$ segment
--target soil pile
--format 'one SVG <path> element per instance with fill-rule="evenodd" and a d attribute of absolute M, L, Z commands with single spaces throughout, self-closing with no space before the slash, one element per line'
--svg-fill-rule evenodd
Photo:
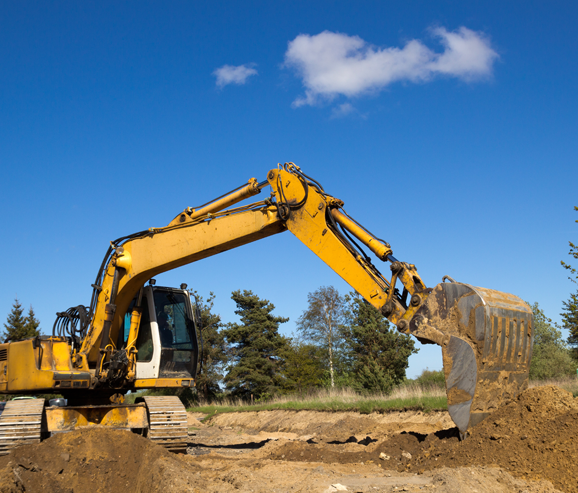
<path fill-rule="evenodd" d="M 515 477 L 529 479 L 548 479 L 557 488 L 565 492 L 578 493 L 577 467 L 578 447 L 578 401 L 568 392 L 553 386 L 535 388 L 525 391 L 514 401 L 498 410 L 471 431 L 471 436 L 461 443 L 455 428 L 428 434 L 405 432 L 380 440 L 370 436 L 361 439 L 357 435 L 331 442 L 315 438 L 306 442 L 288 442 L 270 454 L 273 459 L 295 461 L 314 461 L 348 463 L 375 463 L 402 471 L 421 473 L 442 467 L 485 466 L 496 466 L 508 471 Z"/>
<path fill-rule="evenodd" d="M 125 431 L 91 428 L 56 435 L 39 444 L 19 447 L 0 459 L 0 493 L 44 492 L 59 493 L 159 493 L 163 492 L 248 493 L 324 492 L 345 491 L 368 493 L 405 491 L 416 492 L 432 489 L 441 493 L 456 493 L 464 491 L 543 493 L 557 491 L 578 493 L 575 469 L 578 456 L 578 400 L 557 387 L 542 387 L 527 391 L 474 428 L 466 441 L 460 442 L 455 428 L 442 426 L 446 417 L 413 413 L 355 417 L 353 413 L 330 413 L 272 412 L 264 415 L 244 413 L 219 417 L 206 424 L 191 417 L 189 432 L 189 455 L 172 454 L 142 437 Z M 241 423 L 248 420 L 247 434 Z"/>
<path fill-rule="evenodd" d="M 578 492 L 577 468 L 578 446 L 578 401 L 568 392 L 556 386 L 532 388 L 522 393 L 516 400 L 501 408 L 473 429 L 471 436 L 463 442 L 458 442 L 456 438 L 441 440 L 424 440 L 421 451 L 412 463 L 414 469 L 431 469 L 443 465 L 452 467 L 479 464 L 498 465 L 518 477 L 533 479 L 547 478 L 560 490 L 568 492 Z"/>
<path fill-rule="evenodd" d="M 321 436 L 330 440 L 334 438 L 338 439 L 343 436 L 372 434 L 378 436 L 382 436 L 401 431 L 412 431 L 426 434 L 455 426 L 447 411 L 437 411 L 426 413 L 418 411 L 360 414 L 356 412 L 337 412 L 277 410 L 278 411 L 266 411 L 216 414 L 208 422 L 223 429 L 231 428 L 240 429 L 247 433 L 282 433 L 296 437 L 308 435 Z"/>
<path fill-rule="evenodd" d="M 192 491 L 192 479 L 183 473 L 181 462 L 178 457 L 144 438 L 127 431 L 101 429 L 86 429 L 56 435 L 39 444 L 22 446 L 12 451 L 9 455 L 0 458 L 0 492 L 15 493 L 48 491 L 52 493 L 98 493 L 137 492 Z M 195 480 L 195 486 L 200 487 L 199 480 Z"/>

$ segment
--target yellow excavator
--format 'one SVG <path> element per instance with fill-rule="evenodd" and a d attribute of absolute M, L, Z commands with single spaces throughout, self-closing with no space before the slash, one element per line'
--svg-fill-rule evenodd
<path fill-rule="evenodd" d="M 0 417 L 0 455 L 23 443 L 35 443 L 50 435 L 84 426 L 99 425 L 133 430 L 176 452 L 185 450 L 187 439 L 186 412 L 178 397 L 146 397 L 132 405 L 124 403 L 123 394 L 144 389 L 194 387 L 198 364 L 198 319 L 185 284 L 178 289 L 156 286 L 153 277 L 163 272 L 289 230 L 403 333 L 414 335 L 420 342 L 441 345 L 449 411 L 463 439 L 468 430 L 527 387 L 533 340 L 533 321 L 531 308 L 516 296 L 457 282 L 447 276 L 434 289 L 426 287 L 414 265 L 396 259 L 389 244 L 375 236 L 347 214 L 342 201 L 326 193 L 322 186 L 291 162 L 268 171 L 266 182 L 250 179 L 248 183 L 198 208 L 187 208 L 166 226 L 139 232 L 112 241 L 97 275 L 90 305 L 74 307 L 57 314 L 53 335 L 0 344 L 0 394 L 21 394 L 60 393 L 66 398 L 67 406 L 49 406 L 44 399 L 8 400 Z M 231 207 L 260 192 L 269 185 L 272 193 L 262 201 Z M 385 277 L 376 267 L 366 250 L 390 266 L 391 274 Z"/>

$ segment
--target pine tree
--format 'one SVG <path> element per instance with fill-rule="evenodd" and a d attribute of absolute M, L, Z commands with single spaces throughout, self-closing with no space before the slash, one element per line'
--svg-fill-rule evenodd
<path fill-rule="evenodd" d="M 409 356 L 417 352 L 414 341 L 408 336 L 399 333 L 395 330 L 390 328 L 389 322 L 371 305 L 357 293 L 352 293 L 346 298 L 349 303 L 349 323 L 345 331 L 345 337 L 348 348 L 348 356 L 354 376 L 353 381 L 353 387 L 357 390 L 365 392 L 378 392 L 389 393 L 393 387 L 404 381 Z"/>
<path fill-rule="evenodd" d="M 576 283 L 578 279 L 578 269 L 574 268 L 569 264 L 568 264 L 561 260 L 561 265 L 571 273 L 575 278 L 569 277 L 572 282 Z M 570 250 L 568 254 L 578 260 L 578 245 L 573 243 L 574 242 L 569 241 Z M 578 211 L 578 207 L 576 205 L 573 210 Z M 574 222 L 578 223 L 578 219 Z"/>
<path fill-rule="evenodd" d="M 227 341 L 232 346 L 230 351 L 231 356 L 227 374 L 224 379 L 227 389 L 235 396 L 247 399 L 252 395 L 256 398 L 264 399 L 273 395 L 283 386 L 282 368 L 283 364 L 282 355 L 287 350 L 288 340 L 278 333 L 279 325 L 290 319 L 272 315 L 275 306 L 267 300 L 263 300 L 249 290 L 237 291 L 232 292 L 232 298 L 238 306 L 235 313 L 241 317 L 241 323 L 229 323 L 223 331 Z"/>
<path fill-rule="evenodd" d="M 563 303 L 563 311 L 561 314 L 563 322 L 562 327 L 569 330 L 570 334 L 567 341 L 571 347 L 574 358 L 578 359 L 578 290 L 575 294 L 571 295 L 570 299 Z M 570 272 L 574 276 L 568 278 L 573 282 L 578 284 L 578 270 L 565 262 L 561 261 L 562 266 Z M 569 244 L 570 248 L 569 255 L 578 260 L 578 245 L 570 241 Z M 575 211 L 578 211 L 578 207 L 574 207 Z M 578 219 L 574 222 L 578 223 Z"/>
<path fill-rule="evenodd" d="M 6 330 L 2 335 L 4 342 L 11 342 L 18 341 L 38 336 L 40 333 L 39 328 L 39 322 L 36 318 L 31 305 L 27 317 L 23 316 L 23 309 L 18 299 L 16 297 L 11 311 L 4 326 Z"/>
<path fill-rule="evenodd" d="M 312 344 L 307 344 L 294 338 L 290 342 L 286 351 L 283 355 L 284 362 L 283 367 L 283 375 L 285 379 L 283 387 L 283 392 L 288 393 L 298 393 L 302 394 L 314 388 L 321 387 L 324 373 L 324 369 L 322 349 Z"/>
<path fill-rule="evenodd" d="M 25 332 L 26 336 L 24 338 L 36 337 L 40 335 L 39 327 L 40 323 L 36 317 L 33 309 L 31 305 L 30 305 L 28 313 L 25 320 Z"/>
<path fill-rule="evenodd" d="M 222 391 L 219 384 L 223 379 L 223 374 L 224 366 L 228 359 L 227 351 L 228 347 L 223 333 L 219 330 L 222 325 L 220 316 L 216 314 L 212 313 L 213 305 L 214 295 L 211 291 L 206 301 L 196 293 L 194 293 L 200 311 L 201 317 L 202 350 L 199 355 L 201 364 L 201 373 L 197 375 L 196 386 L 199 397 L 207 401 L 215 398 Z"/>
<path fill-rule="evenodd" d="M 572 294 L 569 300 L 563 302 L 563 307 L 564 311 L 561 313 L 562 321 L 562 327 L 569 330 L 570 334 L 567 340 L 568 344 L 571 348 L 571 353 L 574 358 L 578 360 L 578 290 L 576 293 Z"/>

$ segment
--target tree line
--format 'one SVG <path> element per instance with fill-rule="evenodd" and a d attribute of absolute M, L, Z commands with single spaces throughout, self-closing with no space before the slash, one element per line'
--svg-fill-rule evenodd
<path fill-rule="evenodd" d="M 531 305 L 534 317 L 534 343 L 530 371 L 530 379 L 544 379 L 565 377 L 576 373 L 578 365 L 578 291 L 562 302 L 561 324 L 553 323 L 551 319 L 546 316 L 537 303 Z M 569 263 L 561 261 L 561 265 L 570 273 L 568 279 L 578 285 L 578 270 Z M 578 246 L 571 241 L 569 243 L 570 248 L 569 255 L 574 259 L 578 259 Z M 570 334 L 565 341 L 562 336 L 561 328 L 568 330 Z M 574 207 L 574 211 L 578 211 L 578 207 Z"/>
<path fill-rule="evenodd" d="M 356 293 L 342 296 L 333 286 L 319 288 L 308 295 L 308 307 L 297 320 L 297 333 L 290 337 L 281 335 L 279 327 L 290 319 L 273 314 L 274 305 L 251 291 L 233 291 L 232 296 L 240 322 L 223 324 L 220 317 L 212 312 L 214 295 L 205 300 L 196 295 L 201 310 L 203 347 L 201 358 L 203 370 L 196 383 L 199 396 L 207 400 L 213 399 L 223 393 L 243 399 L 265 400 L 277 394 L 306 393 L 316 388 L 326 387 L 349 386 L 361 392 L 390 392 L 393 387 L 404 381 L 409 356 L 417 351 L 413 340 L 408 336 L 398 333 L 380 313 Z"/>
<path fill-rule="evenodd" d="M 398 333 L 380 313 L 355 292 L 342 296 L 330 285 L 308 294 L 308 306 L 296 322 L 297 334 L 292 337 L 285 337 L 279 334 L 278 327 L 288 319 L 272 315 L 274 305 L 249 291 L 235 291 L 232 297 L 238 306 L 236 312 L 241 318 L 241 323 L 221 324 L 218 316 L 211 314 L 212 295 L 204 306 L 205 317 L 213 324 L 204 328 L 210 341 L 208 352 L 202 356 L 208 373 L 199 378 L 207 383 L 198 390 L 206 400 L 223 391 L 242 398 L 265 398 L 276 393 L 307 392 L 312 388 L 346 386 L 365 393 L 378 392 L 386 393 L 404 381 L 409 356 L 417 352 L 413 341 L 407 336 Z M 557 324 L 547 317 L 537 302 L 530 304 L 534 317 L 534 343 L 530 371 L 530 379 L 561 378 L 576 374 L 578 366 L 578 290 L 562 303 L 561 324 Z M 578 268 L 562 260 L 561 265 L 570 273 L 569 280 L 578 285 Z M 425 370 L 422 377 L 438 381 L 443 379 L 442 372 L 430 372 Z M 578 245 L 570 241 L 569 256 L 578 261 Z M 569 337 L 564 341 L 560 328 L 569 330 Z"/>

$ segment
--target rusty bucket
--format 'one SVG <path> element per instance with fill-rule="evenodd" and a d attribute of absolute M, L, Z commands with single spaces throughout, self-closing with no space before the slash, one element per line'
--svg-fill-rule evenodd
<path fill-rule="evenodd" d="M 455 282 L 437 284 L 410 323 L 410 332 L 423 342 L 439 344 L 442 348 L 444 370 L 449 413 L 459 430 L 461 438 L 465 438 L 467 430 L 481 421 L 503 404 L 512 399 L 527 388 L 530 362 L 533 344 L 533 318 L 531 308 L 519 298 L 510 294 Z"/>

